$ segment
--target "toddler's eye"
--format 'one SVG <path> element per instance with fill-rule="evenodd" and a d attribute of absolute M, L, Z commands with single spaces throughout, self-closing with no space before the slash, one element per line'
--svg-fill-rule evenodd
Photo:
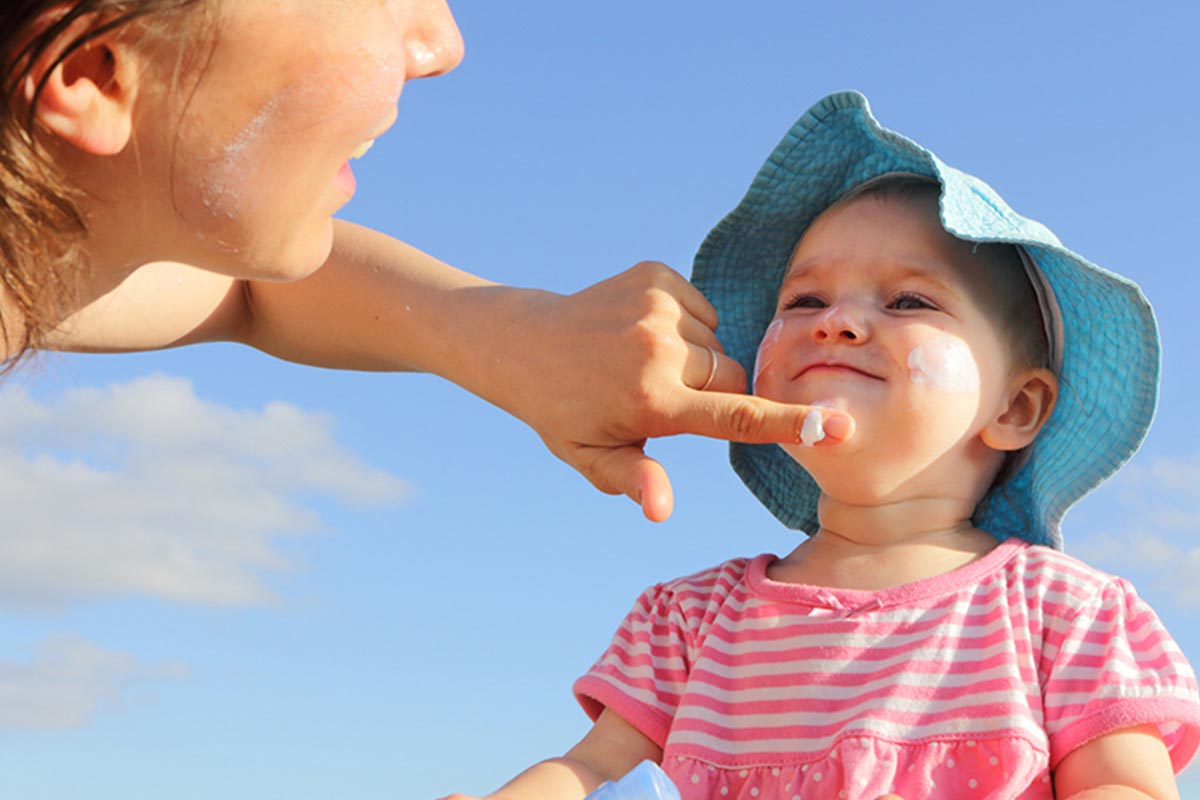
<path fill-rule="evenodd" d="M 826 302 L 814 294 L 799 294 L 781 305 L 782 310 L 790 310 L 798 308 L 817 309 L 826 307 Z"/>
<path fill-rule="evenodd" d="M 908 310 L 935 309 L 934 304 L 917 294 L 905 292 L 897 296 L 889 303 L 888 308 L 899 310 Z"/>

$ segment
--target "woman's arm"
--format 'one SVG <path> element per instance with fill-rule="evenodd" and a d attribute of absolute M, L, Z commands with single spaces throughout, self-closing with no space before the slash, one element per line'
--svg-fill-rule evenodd
<path fill-rule="evenodd" d="M 330 368 L 427 371 L 441 375 L 527 422 L 551 450 L 604 492 L 626 494 L 640 504 L 649 519 L 664 520 L 672 509 L 670 483 L 662 467 L 643 453 L 646 438 L 691 433 L 750 442 L 794 441 L 808 408 L 780 405 L 745 395 L 745 372 L 722 354 L 709 392 L 700 391 L 713 364 L 708 347 L 718 352 L 715 312 L 698 291 L 676 273 L 660 265 L 644 264 L 572 295 L 501 286 L 457 270 L 391 237 L 339 220 L 330 260 L 309 278 L 289 283 L 237 281 L 180 264 L 150 263 L 67 321 L 52 344 L 62 349 L 101 352 L 143 350 L 212 341 L 239 341 L 286 360 Z M 824 424 L 831 444 L 850 436 L 852 422 Z"/>
<path fill-rule="evenodd" d="M 1066 755 L 1054 771 L 1055 796 L 1067 800 L 1179 800 L 1170 756 L 1155 725 L 1147 725 L 1117 731 L 1091 741 Z"/>
<path fill-rule="evenodd" d="M 494 793 L 487 796 L 486 800 L 580 800 L 606 781 L 619 779 L 644 760 L 661 761 L 662 753 L 660 748 L 617 714 L 606 708 L 586 736 L 561 758 L 540 762 L 522 773 Z M 476 800 L 466 795 L 455 794 L 442 800 Z"/>

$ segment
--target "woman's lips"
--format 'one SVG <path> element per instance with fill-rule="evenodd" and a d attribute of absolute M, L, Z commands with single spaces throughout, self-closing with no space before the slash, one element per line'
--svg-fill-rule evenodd
<path fill-rule="evenodd" d="M 370 150 L 374 143 L 374 138 L 362 143 L 353 153 L 348 160 L 339 169 L 334 181 L 339 191 L 346 196 L 353 196 L 357 187 L 357 183 L 351 167 L 349 161 L 361 158 Z"/>
<path fill-rule="evenodd" d="M 341 166 L 334 179 L 334 184 L 340 193 L 344 195 L 348 198 L 353 196 L 357 187 L 356 179 L 348 161 Z"/>

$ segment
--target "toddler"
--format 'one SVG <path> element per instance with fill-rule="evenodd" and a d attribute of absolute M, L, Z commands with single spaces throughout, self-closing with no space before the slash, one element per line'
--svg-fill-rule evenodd
<path fill-rule="evenodd" d="M 1047 229 L 1014 213 L 988 186 L 875 122 L 862 95 L 842 92 L 807 111 L 769 158 L 740 206 L 715 228 L 698 253 L 693 279 L 719 311 L 721 344 L 754 376 L 755 394 L 815 407 L 790 445 L 732 445 L 732 464 L 753 492 L 784 522 L 811 535 L 788 555 L 741 558 L 649 589 L 640 597 L 599 661 L 574 687 L 595 726 L 565 757 L 537 764 L 497 792 L 496 797 L 574 800 L 647 758 L 660 762 L 687 800 L 959 800 L 1177 798 L 1174 777 L 1200 746 L 1200 699 L 1193 670 L 1154 613 L 1125 581 L 1095 570 L 1061 553 L 1060 520 L 1067 509 L 1133 454 L 1149 426 L 1157 394 L 1158 340 L 1152 312 L 1137 287 L 1067 251 Z M 856 432 L 836 445 L 824 437 L 822 407 L 852 416 Z"/>

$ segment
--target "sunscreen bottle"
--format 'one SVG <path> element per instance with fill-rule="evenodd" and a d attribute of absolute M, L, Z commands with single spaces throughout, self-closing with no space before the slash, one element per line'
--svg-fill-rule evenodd
<path fill-rule="evenodd" d="M 586 797 L 585 800 L 680 800 L 679 790 L 657 764 L 647 760 L 641 763 L 619 780 L 605 782 Z"/>

